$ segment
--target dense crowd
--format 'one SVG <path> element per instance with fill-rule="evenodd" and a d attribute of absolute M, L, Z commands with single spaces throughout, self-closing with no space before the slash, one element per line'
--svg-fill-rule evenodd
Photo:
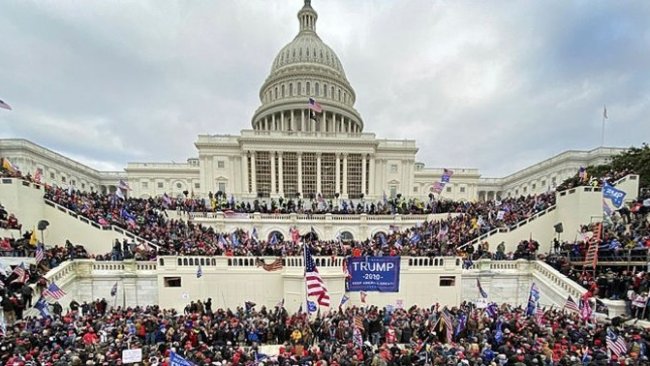
<path fill-rule="evenodd" d="M 610 323 L 597 323 L 576 313 L 547 308 L 528 317 L 525 308 L 491 304 L 487 308 L 479 309 L 469 302 L 450 309 L 436 305 L 426 308 L 414 306 L 408 309 L 367 307 L 344 307 L 323 313 L 290 313 L 280 304 L 273 309 L 261 307 L 258 311 L 253 305 L 234 309 L 213 309 L 209 298 L 206 302 L 194 302 L 181 313 L 152 306 L 131 308 L 109 307 L 106 300 L 80 304 L 73 300 L 69 311 L 64 312 L 58 307 L 46 307 L 38 317 L 31 317 L 8 325 L 5 337 L 0 340 L 0 362 L 7 365 L 121 365 L 122 349 L 142 348 L 143 365 L 170 365 L 171 352 L 199 365 L 299 365 L 446 365 L 463 366 L 500 365 L 642 365 L 648 363 L 649 332 L 625 325 L 617 318 Z M 618 352 L 608 352 L 607 333 L 623 338 L 626 346 Z M 263 354 L 260 345 L 279 344 L 278 354 Z"/>
<path fill-rule="evenodd" d="M 114 195 L 104 195 L 97 193 L 85 193 L 57 188 L 48 188 L 46 198 L 102 225 L 118 225 L 157 245 L 159 254 L 204 255 L 268 255 L 285 256 L 300 253 L 298 238 L 308 236 L 310 240 L 317 239 L 312 231 L 290 238 L 258 238 L 255 232 L 240 230 L 233 233 L 218 233 L 212 228 L 186 220 L 169 219 L 166 214 L 169 199 L 164 197 L 145 199 L 120 199 Z M 405 255 L 455 255 L 459 246 L 495 228 L 511 226 L 555 204 L 555 194 L 549 193 L 541 195 L 506 199 L 502 201 L 494 201 L 470 203 L 462 202 L 436 202 L 435 205 L 445 212 L 454 211 L 446 219 L 430 222 L 403 231 L 395 230 L 366 240 L 343 243 L 339 241 L 316 241 L 314 245 L 318 255 L 349 255 L 354 248 L 359 248 L 364 254 Z M 121 252 L 115 248 L 109 256 L 117 259 L 126 252 L 123 246 Z"/>
<path fill-rule="evenodd" d="M 557 191 L 561 191 L 581 186 L 601 187 L 606 184 L 612 185 L 620 179 L 630 174 L 635 174 L 632 170 L 625 169 L 623 170 L 610 170 L 601 174 L 600 177 L 592 176 L 588 173 L 587 169 L 581 168 L 575 175 L 565 180 L 557 187 Z"/>

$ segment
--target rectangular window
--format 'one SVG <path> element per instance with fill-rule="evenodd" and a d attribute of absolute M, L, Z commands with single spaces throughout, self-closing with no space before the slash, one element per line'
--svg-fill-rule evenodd
<path fill-rule="evenodd" d="M 72 180 L 71 183 L 73 186 L 76 186 L 76 180 Z"/>
<path fill-rule="evenodd" d="M 159 189 L 163 188 L 163 182 L 159 182 L 158 181 L 157 186 Z"/>
<path fill-rule="evenodd" d="M 226 184 L 225 182 L 222 182 L 218 183 L 218 190 L 222 192 L 225 192 L 226 190 Z"/>
<path fill-rule="evenodd" d="M 439 286 L 442 287 L 454 287 L 455 285 L 456 277 L 454 276 L 442 276 L 440 277 Z"/>
<path fill-rule="evenodd" d="M 347 181 L 348 185 L 347 189 L 349 198 L 353 199 L 360 198 L 362 192 L 361 189 L 362 160 L 361 154 L 349 154 L 347 158 L 348 163 L 347 168 Z"/>
<path fill-rule="evenodd" d="M 321 192 L 324 198 L 334 198 L 334 194 L 337 193 L 335 181 L 336 161 L 336 155 L 332 153 L 323 153 L 321 156 Z"/>
<path fill-rule="evenodd" d="M 81 185 L 82 190 L 83 189 L 85 189 L 85 185 L 83 182 Z"/>
<path fill-rule="evenodd" d="M 62 176 L 61 178 L 62 182 L 66 182 L 66 177 Z"/>
<path fill-rule="evenodd" d="M 315 197 L 316 193 L 317 163 L 317 157 L 315 153 L 303 153 L 302 158 L 302 170 L 303 188 L 302 197 L 308 198 Z"/>
<path fill-rule="evenodd" d="M 223 169 L 225 166 L 225 162 L 223 161 L 219 161 L 217 162 L 217 166 L 219 169 Z"/>
<path fill-rule="evenodd" d="M 181 287 L 181 277 L 164 277 L 164 287 Z"/>
<path fill-rule="evenodd" d="M 418 187 L 416 186 L 417 187 L 413 187 L 413 193 L 418 193 Z"/>
<path fill-rule="evenodd" d="M 194 184 L 194 188 L 196 189 L 200 189 L 200 183 L 196 182 Z"/>
<path fill-rule="evenodd" d="M 446 188 L 446 192 L 450 193 L 452 192 L 452 188 L 453 187 L 449 186 L 447 187 Z"/>
<path fill-rule="evenodd" d="M 397 187 L 395 186 L 390 186 L 390 198 L 395 198 L 397 194 Z"/>
<path fill-rule="evenodd" d="M 536 189 L 536 185 L 534 182 L 532 185 L 532 190 L 535 190 Z"/>
<path fill-rule="evenodd" d="M 286 197 L 295 197 L 298 191 L 297 172 L 297 153 L 293 152 L 284 152 L 283 155 L 283 175 L 284 193 Z"/>
<path fill-rule="evenodd" d="M 460 187 L 460 193 L 465 193 L 466 189 L 465 187 Z"/>
<path fill-rule="evenodd" d="M 143 189 L 147 189 L 148 187 L 148 182 L 141 182 L 141 186 Z"/>
<path fill-rule="evenodd" d="M 546 186 L 546 180 L 542 180 L 541 184 L 543 188 L 544 187 Z"/>
<path fill-rule="evenodd" d="M 256 181 L 257 192 L 260 197 L 269 197 L 271 190 L 271 154 L 266 151 L 256 151 L 255 159 Z"/>
<path fill-rule="evenodd" d="M 51 179 L 55 179 L 55 173 L 50 173 L 50 177 Z"/>
<path fill-rule="evenodd" d="M 398 171 L 398 165 L 396 164 L 391 164 L 390 167 L 390 172 L 393 173 L 397 173 Z"/>

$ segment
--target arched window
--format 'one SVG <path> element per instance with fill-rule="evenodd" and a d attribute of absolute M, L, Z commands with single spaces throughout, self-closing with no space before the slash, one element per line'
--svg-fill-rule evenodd
<path fill-rule="evenodd" d="M 297 93 L 298 95 L 302 95 L 302 86 L 301 82 L 298 82 L 297 87 Z"/>
<path fill-rule="evenodd" d="M 284 235 L 279 231 L 275 230 L 268 234 L 267 241 L 271 244 L 278 243 L 282 243 L 284 240 Z"/>
<path fill-rule="evenodd" d="M 320 86 L 318 82 L 316 82 L 315 85 L 315 94 L 316 96 L 320 96 Z"/>
<path fill-rule="evenodd" d="M 285 96 L 285 85 L 282 85 L 281 88 L 281 95 L 283 99 Z"/>
<path fill-rule="evenodd" d="M 340 237 L 341 241 L 345 242 L 349 242 L 353 240 L 354 240 L 353 234 L 351 232 L 347 231 L 343 231 L 340 233 Z"/>
<path fill-rule="evenodd" d="M 323 97 L 327 97 L 327 84 L 323 84 Z"/>
<path fill-rule="evenodd" d="M 341 91 L 339 88 L 338 93 L 338 101 L 341 101 Z"/>
<path fill-rule="evenodd" d="M 291 82 L 289 85 L 289 96 L 293 96 L 293 85 Z"/>
<path fill-rule="evenodd" d="M 274 92 L 274 99 L 277 99 L 278 95 L 278 89 L 279 88 L 275 87 Z"/>
<path fill-rule="evenodd" d="M 310 96 L 311 95 L 312 95 L 310 82 L 306 82 L 306 95 Z"/>
<path fill-rule="evenodd" d="M 335 89 L 333 85 L 331 88 L 330 97 L 330 98 L 334 99 L 335 95 Z"/>

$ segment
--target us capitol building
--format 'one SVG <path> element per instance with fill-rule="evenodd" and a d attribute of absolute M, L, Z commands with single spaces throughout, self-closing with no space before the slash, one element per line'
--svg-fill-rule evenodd
<path fill-rule="evenodd" d="M 273 61 L 269 75 L 262 85 L 259 94 L 261 104 L 253 114 L 250 129 L 242 130 L 240 136 L 220 135 L 199 135 L 195 144 L 199 157 L 189 158 L 186 163 L 129 163 L 123 172 L 98 171 L 24 139 L 0 139 L 0 155 L 8 158 L 26 174 L 41 169 L 43 182 L 63 186 L 73 185 L 78 189 L 106 191 L 114 190 L 119 180 L 127 180 L 132 190 L 130 196 L 144 197 L 191 192 L 197 196 L 207 196 L 209 192 L 222 191 L 241 199 L 260 197 L 313 197 L 318 196 L 376 200 L 397 194 L 427 200 L 433 182 L 440 181 L 443 168 L 428 168 L 415 160 L 418 149 L 414 140 L 380 139 L 375 134 L 364 131 L 364 121 L 354 106 L 357 97 L 335 52 L 321 40 L 316 31 L 318 16 L 308 0 L 298 13 L 299 29 L 297 36 L 280 51 Z M 544 192 L 576 173 L 580 166 L 600 164 L 623 149 L 611 148 L 599 148 L 589 151 L 568 151 L 503 178 L 482 178 L 477 169 L 446 167 L 454 171 L 451 181 L 442 193 L 442 197 L 457 200 L 482 200 Z M 315 114 L 308 106 L 310 96 L 321 105 L 322 113 Z"/>

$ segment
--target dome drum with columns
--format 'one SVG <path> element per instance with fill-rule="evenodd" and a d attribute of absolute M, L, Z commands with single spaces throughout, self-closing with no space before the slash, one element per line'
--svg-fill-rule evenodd
<path fill-rule="evenodd" d="M 359 133 L 363 132 L 363 123 L 360 115 L 354 108 L 356 96 L 346 76 L 342 65 L 336 53 L 320 39 L 316 32 L 316 23 L 318 16 L 308 0 L 305 4 L 298 14 L 300 26 L 298 35 L 278 53 L 272 65 L 270 74 L 260 89 L 260 100 L 262 104 L 255 113 L 252 119 L 252 127 L 256 130 L 279 131 L 335 132 Z M 323 108 L 324 112 L 315 119 L 311 119 L 307 105 L 307 101 L 312 96 Z"/>

